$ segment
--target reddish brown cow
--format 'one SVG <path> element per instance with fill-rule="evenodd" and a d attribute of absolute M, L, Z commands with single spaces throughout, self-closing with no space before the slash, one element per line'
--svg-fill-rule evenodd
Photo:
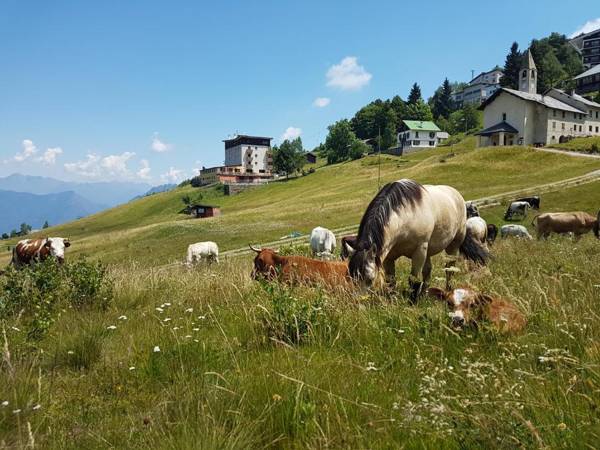
<path fill-rule="evenodd" d="M 300 256 L 282 256 L 272 249 L 259 249 L 249 246 L 257 254 L 254 260 L 254 267 L 252 273 L 252 279 L 264 278 L 268 280 L 273 280 L 278 278 L 285 282 L 292 283 L 321 284 L 333 287 L 347 286 L 350 281 L 347 262 L 318 260 Z"/>
<path fill-rule="evenodd" d="M 476 324 L 480 322 L 485 321 L 490 323 L 501 332 L 511 333 L 521 331 L 527 323 L 525 317 L 513 303 L 504 299 L 477 292 L 469 288 L 460 288 L 447 291 L 437 288 L 429 288 L 428 293 L 433 296 L 446 302 L 451 309 L 450 315 L 454 326 L 461 326 L 465 324 Z"/>
<path fill-rule="evenodd" d="M 12 259 L 11 263 L 16 267 L 18 267 L 35 262 L 43 261 L 51 256 L 56 258 L 59 263 L 63 263 L 65 248 L 70 247 L 69 239 L 53 237 L 55 238 L 48 238 L 28 239 L 19 241 L 13 249 Z"/>

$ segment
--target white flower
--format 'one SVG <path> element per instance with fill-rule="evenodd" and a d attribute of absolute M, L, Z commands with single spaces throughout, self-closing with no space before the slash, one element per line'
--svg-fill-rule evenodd
<path fill-rule="evenodd" d="M 369 371 L 376 371 L 378 370 L 375 366 L 373 362 L 368 362 L 367 365 L 366 370 Z"/>
<path fill-rule="evenodd" d="M 115 330 L 117 327 L 115 325 L 111 325 L 106 328 L 109 330 Z"/>
<path fill-rule="evenodd" d="M 171 303 L 164 303 L 164 305 L 168 307 L 171 306 Z"/>
<path fill-rule="evenodd" d="M 4 400 L 1 404 L 0 402 L 0 406 L 5 407 L 9 405 L 9 402 L 5 400 L 5 402 Z"/>
<path fill-rule="evenodd" d="M 130 372 L 131 371 L 135 370 L 135 368 L 136 367 L 132 366 L 130 367 L 129 368 Z"/>
<path fill-rule="evenodd" d="M 20 331 L 20 329 L 16 327 L 12 326 L 11 329 L 18 332 Z"/>
<path fill-rule="evenodd" d="M 68 355 L 73 355 L 74 353 L 74 351 L 70 350 L 68 351 L 67 352 Z"/>
<path fill-rule="evenodd" d="M 157 307 L 154 309 L 160 313 L 162 313 L 164 311 L 162 307 Z"/>
<path fill-rule="evenodd" d="M 12 411 L 14 415 L 15 414 L 19 414 L 21 411 L 21 409 L 16 409 Z"/>
<path fill-rule="evenodd" d="M 171 330 L 176 331 L 180 328 L 176 326 L 176 327 L 171 328 L 173 329 Z"/>
<path fill-rule="evenodd" d="M 159 346 L 155 346 L 153 350 L 153 352 L 159 352 L 161 351 Z"/>
<path fill-rule="evenodd" d="M 172 320 L 172 319 L 168 317 L 163 320 L 164 322 L 168 322 Z"/>
<path fill-rule="evenodd" d="M 399 404 L 396 402 L 394 402 L 392 406 L 392 409 L 397 410 L 399 409 Z"/>
<path fill-rule="evenodd" d="M 185 338 L 189 338 L 188 339 L 193 337 L 190 335 L 186 335 Z"/>
<path fill-rule="evenodd" d="M 127 317 L 124 315 L 122 315 L 117 319 L 122 320 L 127 320 Z"/>
<path fill-rule="evenodd" d="M 41 407 L 41 405 L 39 404 L 37 404 L 31 408 L 34 410 L 39 410 Z"/>
<path fill-rule="evenodd" d="M 193 328 L 193 331 L 197 331 L 195 332 L 199 331 L 199 328 Z"/>
<path fill-rule="evenodd" d="M 205 315 L 202 315 L 197 317 L 199 320 L 205 320 L 206 316 Z"/>
<path fill-rule="evenodd" d="M 189 308 L 185 310 L 185 312 L 190 313 L 194 312 L 193 311 L 193 308 Z"/>
<path fill-rule="evenodd" d="M 194 339 L 194 342 L 198 343 L 200 341 L 198 339 Z"/>

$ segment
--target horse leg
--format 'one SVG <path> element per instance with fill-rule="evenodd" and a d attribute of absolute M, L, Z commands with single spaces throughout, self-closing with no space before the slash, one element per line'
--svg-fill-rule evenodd
<path fill-rule="evenodd" d="M 395 260 L 389 259 L 384 260 L 383 265 L 384 270 L 385 274 L 385 279 L 388 290 L 392 292 L 395 288 L 396 283 L 395 274 Z"/>
<path fill-rule="evenodd" d="M 425 261 L 422 271 L 423 284 L 422 291 L 425 292 L 429 284 L 431 277 L 432 267 L 431 258 L 428 256 Z"/>
<path fill-rule="evenodd" d="M 415 251 L 411 257 L 412 262 L 411 273 L 409 277 L 410 295 L 410 303 L 415 304 L 422 291 L 424 282 L 419 281 L 419 275 L 423 272 L 427 259 L 427 254 L 428 248 L 427 244 L 424 244 Z"/>

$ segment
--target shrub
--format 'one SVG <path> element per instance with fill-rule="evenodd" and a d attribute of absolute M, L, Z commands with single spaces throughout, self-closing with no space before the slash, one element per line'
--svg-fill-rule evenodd
<path fill-rule="evenodd" d="M 598 153 L 599 151 L 599 149 L 598 144 L 594 143 L 593 143 L 590 149 L 590 152 L 593 153 Z"/>
<path fill-rule="evenodd" d="M 60 303 L 76 307 L 93 304 L 105 308 L 112 299 L 111 283 L 106 274 L 106 269 L 99 263 L 90 263 L 82 259 L 74 263 L 59 266 L 54 259 L 50 258 L 45 261 L 21 268 L 18 270 L 11 266 L 6 269 L 5 275 L 0 281 L 0 321 L 5 321 L 17 316 L 24 319 L 29 339 L 40 339 L 46 334 L 57 317 Z"/>
<path fill-rule="evenodd" d="M 269 338 L 291 344 L 297 344 L 305 341 L 312 337 L 318 328 L 328 328 L 329 321 L 324 310 L 325 300 L 320 292 L 312 299 L 301 299 L 295 296 L 293 290 L 284 285 L 277 283 L 262 283 L 262 287 L 268 298 L 271 310 L 267 310 L 262 318 L 262 325 Z"/>
<path fill-rule="evenodd" d="M 310 256 L 311 252 L 310 247 L 306 245 L 292 244 L 287 244 L 289 245 L 284 245 L 279 248 L 278 253 L 283 256 L 297 255 L 306 256 Z"/>

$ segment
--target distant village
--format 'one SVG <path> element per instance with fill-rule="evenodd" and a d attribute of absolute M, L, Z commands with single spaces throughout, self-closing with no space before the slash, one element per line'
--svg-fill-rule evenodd
<path fill-rule="evenodd" d="M 449 97 L 455 109 L 472 108 L 482 112 L 482 124 L 473 132 L 480 147 L 513 145 L 546 146 L 567 141 L 575 137 L 600 136 L 600 105 L 597 101 L 600 96 L 600 29 L 568 40 L 568 44 L 574 48 L 585 71 L 569 79 L 570 88 L 549 87 L 540 93 L 538 68 L 531 49 L 518 56 L 520 66 L 511 87 L 503 83 L 504 69 L 497 66 L 452 89 Z M 282 173 L 274 165 L 274 154 L 279 149 L 271 145 L 272 137 L 239 134 L 224 141 L 224 164 L 216 167 L 203 167 L 196 178 L 199 185 L 218 183 L 227 186 L 226 193 L 234 193 L 248 186 L 259 185 L 278 177 Z M 440 145 L 450 137 L 449 132 L 433 120 L 426 120 L 422 117 L 410 117 L 410 107 L 394 132 L 393 141 L 382 152 L 399 156 Z M 377 151 L 381 142 L 381 134 L 378 138 L 361 136 L 357 134 L 359 142 L 346 147 L 357 147 L 355 153 Z M 302 164 L 313 164 L 323 155 L 317 150 L 302 154 Z M 415 82 L 411 96 L 417 86 Z"/>

